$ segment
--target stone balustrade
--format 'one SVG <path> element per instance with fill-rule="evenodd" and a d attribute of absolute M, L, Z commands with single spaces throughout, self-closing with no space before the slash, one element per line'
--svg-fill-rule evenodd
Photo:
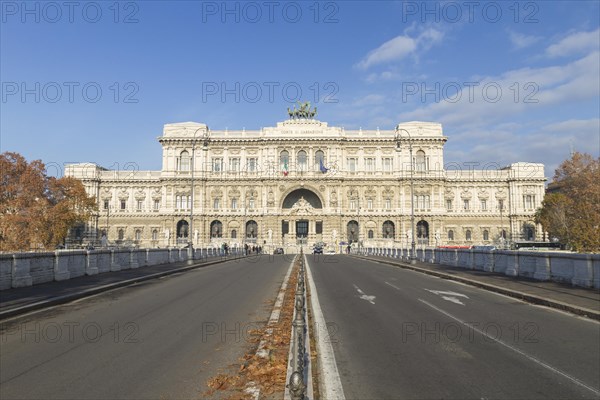
<path fill-rule="evenodd" d="M 459 249 L 427 248 L 425 249 L 417 249 L 415 255 L 418 261 L 463 268 L 504 274 L 510 276 L 519 276 L 544 281 L 552 281 L 566 283 L 578 286 L 592 288 L 600 288 L 600 254 L 589 254 L 531 251 L 493 250 Z M 410 257 L 410 249 L 392 248 L 368 248 L 360 248 L 360 254 L 367 255 L 379 255 L 408 261 Z"/>
<path fill-rule="evenodd" d="M 112 249 L 86 250 L 59 250 L 52 252 L 28 253 L 0 254 L 0 290 L 30 286 L 53 281 L 59 281 L 82 276 L 163 264 L 168 264 L 188 260 L 188 248 L 183 248 L 155 249 Z M 213 248 L 199 248 L 194 250 L 194 260 L 223 256 L 223 252 L 219 249 Z M 229 250 L 231 255 L 241 255 L 242 249 L 234 248 Z"/>

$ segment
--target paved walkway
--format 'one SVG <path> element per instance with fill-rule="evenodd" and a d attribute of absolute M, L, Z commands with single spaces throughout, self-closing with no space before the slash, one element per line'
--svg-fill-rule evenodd
<path fill-rule="evenodd" d="M 589 289 L 556 282 L 540 281 L 522 277 L 513 277 L 502 274 L 422 262 L 418 261 L 413 265 L 399 259 L 380 256 L 369 256 L 368 260 L 375 260 L 433 275 L 466 283 L 535 303 L 549 306 L 600 320 L 600 289 Z"/>
<path fill-rule="evenodd" d="M 155 278 L 221 262 L 227 260 L 239 259 L 246 256 L 233 256 L 225 257 L 217 256 L 198 260 L 191 264 L 186 261 L 173 263 L 142 267 L 88 276 L 82 276 L 62 281 L 55 281 L 22 288 L 16 288 L 0 291 L 0 319 L 47 306 L 64 302 L 114 288 L 128 285 L 136 282 Z"/>

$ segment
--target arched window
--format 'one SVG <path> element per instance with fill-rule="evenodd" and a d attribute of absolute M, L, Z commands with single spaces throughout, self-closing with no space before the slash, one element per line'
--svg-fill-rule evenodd
<path fill-rule="evenodd" d="M 287 150 L 283 150 L 280 154 L 280 167 L 283 168 L 289 168 L 289 153 Z"/>
<path fill-rule="evenodd" d="M 450 241 L 454 241 L 454 231 L 452 230 L 448 230 L 448 240 Z"/>
<path fill-rule="evenodd" d="M 118 240 L 123 240 L 124 238 L 124 231 L 123 229 L 119 229 L 118 232 Z"/>
<path fill-rule="evenodd" d="M 384 222 L 382 229 L 383 238 L 389 239 L 393 239 L 395 236 L 395 226 L 393 222 L 388 220 Z"/>
<path fill-rule="evenodd" d="M 211 238 L 221 238 L 222 236 L 223 229 L 222 228 L 222 224 L 220 221 L 216 220 L 212 222 L 211 223 L 210 228 L 210 232 Z"/>
<path fill-rule="evenodd" d="M 307 164 L 307 155 L 306 151 L 302 150 L 297 153 L 297 163 L 299 170 L 306 170 Z"/>
<path fill-rule="evenodd" d="M 426 171 L 427 169 L 425 152 L 421 150 L 420 150 L 416 152 L 415 163 L 415 167 L 416 171 Z"/>
<path fill-rule="evenodd" d="M 484 230 L 483 233 L 483 239 L 484 241 L 488 241 L 489 239 L 489 232 L 488 230 Z"/>
<path fill-rule="evenodd" d="M 258 232 L 258 226 L 256 222 L 253 220 L 251 220 L 246 223 L 246 238 L 253 239 L 257 238 Z"/>
<path fill-rule="evenodd" d="M 368 230 L 368 237 L 369 239 L 373 239 L 374 238 L 374 234 L 373 230 Z"/>
<path fill-rule="evenodd" d="M 190 169 L 190 160 L 189 153 L 185 150 L 184 150 L 180 153 L 179 162 L 179 170 L 182 171 L 189 171 Z"/>
<path fill-rule="evenodd" d="M 188 222 L 184 220 L 180 220 L 177 224 L 177 238 L 187 238 L 188 236 L 189 226 Z"/>
<path fill-rule="evenodd" d="M 427 245 L 429 241 L 429 225 L 427 221 L 421 220 L 416 224 L 417 238 L 418 244 L 420 244 Z"/>
<path fill-rule="evenodd" d="M 348 243 L 353 243 L 357 241 L 358 241 L 359 229 L 359 223 L 353 220 L 348 222 L 347 227 L 347 235 Z"/>
<path fill-rule="evenodd" d="M 231 231 L 231 237 L 232 239 L 236 239 L 237 237 L 237 229 L 236 231 L 235 229 Z"/>
<path fill-rule="evenodd" d="M 315 169 L 319 170 L 321 167 L 321 165 L 325 166 L 325 159 L 324 152 L 320 150 L 319 150 L 315 152 Z"/>
<path fill-rule="evenodd" d="M 504 239 L 508 238 L 507 237 L 506 231 L 505 230 L 501 230 L 500 237 Z"/>
<path fill-rule="evenodd" d="M 465 235 L 466 241 L 471 241 L 472 239 L 472 234 L 471 230 L 466 230 Z"/>

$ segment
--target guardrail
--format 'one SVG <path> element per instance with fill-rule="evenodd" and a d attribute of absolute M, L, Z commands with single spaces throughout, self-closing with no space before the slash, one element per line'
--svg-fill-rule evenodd
<path fill-rule="evenodd" d="M 305 379 L 306 333 L 306 310 L 305 281 L 304 277 L 305 273 L 305 259 L 301 248 L 300 255 L 301 264 L 298 273 L 298 279 L 295 297 L 295 317 L 293 322 L 292 351 L 292 359 L 290 360 L 293 371 L 290 377 L 288 387 L 292 400 L 304 400 L 307 386 Z"/>
<path fill-rule="evenodd" d="M 421 262 L 444 265 L 468 269 L 504 274 L 508 276 L 518 276 L 543 281 L 555 281 L 588 288 L 600 288 L 600 254 L 589 254 L 512 250 L 449 249 L 445 248 L 417 248 L 413 258 Z M 352 254 L 358 254 L 368 256 L 378 256 L 396 258 L 408 262 L 411 258 L 411 249 L 401 248 L 364 247 L 352 250 Z"/>

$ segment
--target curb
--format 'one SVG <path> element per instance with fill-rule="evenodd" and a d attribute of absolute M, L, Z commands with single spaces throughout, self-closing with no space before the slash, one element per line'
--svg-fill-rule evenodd
<path fill-rule="evenodd" d="M 598 311 L 582 307 L 578 307 L 571 304 L 561 302 L 556 300 L 552 300 L 530 294 L 509 289 L 471 279 L 455 276 L 440 272 L 414 266 L 407 264 L 377 259 L 373 259 L 363 256 L 353 255 L 353 257 L 386 264 L 438 277 L 443 279 L 452 280 L 515 298 L 534 304 L 541 305 L 557 309 L 595 320 L 600 321 L 600 311 Z"/>
<path fill-rule="evenodd" d="M 15 307 L 4 311 L 0 311 L 0 321 L 34 311 L 57 305 L 63 304 L 111 290 L 128 286 L 133 284 L 188 271 L 228 261 L 238 260 L 249 256 L 244 257 L 225 259 L 194 264 L 193 265 L 156 273 L 129 279 L 83 290 L 83 291 L 56 297 L 50 299 Z"/>

